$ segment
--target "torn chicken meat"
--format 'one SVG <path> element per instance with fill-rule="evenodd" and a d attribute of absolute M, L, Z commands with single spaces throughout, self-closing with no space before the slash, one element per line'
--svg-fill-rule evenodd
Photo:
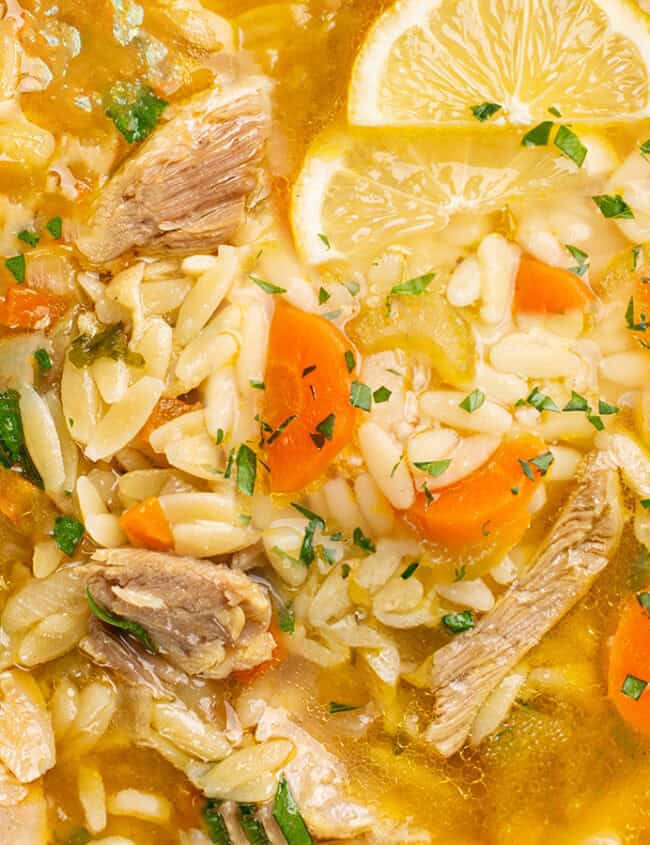
<path fill-rule="evenodd" d="M 528 571 L 513 585 L 496 607 L 479 621 L 475 628 L 458 637 L 434 654 L 431 683 L 437 698 L 433 720 L 424 737 L 444 756 L 450 756 L 462 747 L 480 708 L 490 694 L 520 660 L 576 603 L 588 590 L 597 576 L 606 566 L 619 541 L 623 523 L 623 507 L 618 475 L 604 452 L 591 454 L 584 462 L 575 488 Z"/>
<path fill-rule="evenodd" d="M 87 586 L 94 602 L 112 614 L 134 623 L 146 632 L 158 651 L 172 666 L 188 675 L 219 679 L 227 677 L 233 670 L 248 670 L 270 659 L 276 643 L 268 630 L 271 618 L 271 605 L 265 591 L 244 574 L 220 565 L 183 557 L 134 549 L 115 549 L 95 554 L 94 560 L 103 565 L 90 565 Z M 102 632 L 93 625 L 83 644 L 84 650 L 105 666 L 115 661 L 122 672 L 131 672 L 133 681 L 142 670 L 142 662 L 134 663 L 133 648 L 124 646 L 116 648 L 106 641 Z M 157 672 L 154 664 L 147 671 L 152 675 Z"/>
<path fill-rule="evenodd" d="M 108 263 L 131 249 L 146 252 L 181 252 L 210 251 L 229 241 L 244 220 L 247 203 L 260 184 L 262 160 L 269 131 L 269 112 L 267 91 L 263 81 L 253 78 L 222 89 L 212 89 L 165 111 L 162 124 L 135 154 L 131 156 L 99 192 L 90 221 L 77 238 L 77 247 L 94 264 Z"/>

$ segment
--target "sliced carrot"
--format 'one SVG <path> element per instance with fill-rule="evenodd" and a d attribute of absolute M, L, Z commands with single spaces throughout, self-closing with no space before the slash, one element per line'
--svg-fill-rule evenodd
<path fill-rule="evenodd" d="M 423 493 L 418 493 L 415 504 L 405 513 L 405 520 L 426 538 L 453 549 L 480 544 L 488 544 L 503 548 L 515 545 L 530 524 L 529 504 L 541 478 L 541 470 L 530 462 L 546 452 L 545 443 L 533 436 L 523 436 L 502 444 L 485 464 L 465 478 L 447 487 L 434 492 L 429 498 Z"/>
<path fill-rule="evenodd" d="M 47 329 L 57 321 L 67 309 L 69 305 L 67 298 L 44 291 L 31 288 L 21 284 L 9 286 L 6 292 L 4 300 L 0 301 L 0 325 L 13 329 Z"/>
<path fill-rule="evenodd" d="M 338 454 L 352 440 L 356 413 L 350 402 L 351 376 L 346 360 L 353 362 L 349 345 L 340 331 L 324 318 L 304 312 L 282 302 L 277 307 L 271 324 L 265 380 L 265 403 L 263 416 L 266 427 L 266 451 L 272 489 L 276 492 L 291 492 L 301 489 L 319 477 Z"/>
<path fill-rule="evenodd" d="M 238 683 L 245 686 L 250 685 L 287 659 L 288 652 L 284 643 L 283 638 L 274 616 L 269 627 L 269 631 L 273 636 L 276 644 L 274 648 L 270 659 L 249 670 L 236 671 L 234 675 Z"/>
<path fill-rule="evenodd" d="M 153 496 L 146 499 L 124 512 L 119 519 L 120 526 L 133 546 L 159 551 L 166 551 L 172 548 L 174 542 L 172 532 L 166 516 L 158 498 Z"/>
<path fill-rule="evenodd" d="M 516 312 L 538 314 L 560 314 L 576 310 L 583 310 L 593 302 L 595 298 L 593 293 L 577 275 L 566 270 L 548 265 L 524 254 L 522 258 L 516 281 L 514 307 Z"/>
<path fill-rule="evenodd" d="M 629 599 L 623 610 L 611 647 L 608 677 L 608 691 L 609 697 L 619 714 L 629 725 L 650 736 L 650 687 L 646 690 L 645 685 L 650 683 L 650 612 L 641 603 L 650 599 L 649 587 Z"/>

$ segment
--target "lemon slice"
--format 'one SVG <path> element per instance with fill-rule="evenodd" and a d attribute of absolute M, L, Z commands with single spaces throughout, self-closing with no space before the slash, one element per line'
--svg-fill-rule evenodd
<path fill-rule="evenodd" d="M 499 130 L 487 133 L 406 133 L 386 130 L 328 130 L 316 139 L 309 149 L 292 194 L 291 216 L 295 242 L 303 259 L 313 264 L 341 258 L 347 261 L 374 259 L 389 247 L 413 250 L 445 228 L 455 213 L 488 213 L 501 209 L 511 199 L 526 193 L 539 193 L 551 187 L 558 190 L 566 180 L 579 181 L 585 176 L 569 159 L 554 153 L 551 147 L 522 148 L 519 138 Z"/>
<path fill-rule="evenodd" d="M 650 29 L 648 17 L 630 0 L 398 0 L 372 27 L 358 55 L 349 88 L 348 112 L 350 123 L 365 126 L 390 125 L 461 125 L 475 122 L 471 109 L 486 103 L 502 106 L 490 122 L 525 125 L 549 118 L 548 108 L 558 109 L 565 121 L 595 122 L 646 117 L 650 112 Z"/>

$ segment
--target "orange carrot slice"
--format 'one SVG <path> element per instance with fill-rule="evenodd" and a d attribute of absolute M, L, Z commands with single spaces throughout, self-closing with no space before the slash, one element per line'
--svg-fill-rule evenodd
<path fill-rule="evenodd" d="M 577 275 L 566 270 L 545 264 L 525 254 L 522 258 L 516 282 L 514 306 L 516 312 L 538 314 L 560 314 L 575 310 L 583 310 L 593 302 L 595 298 L 593 293 Z"/>
<path fill-rule="evenodd" d="M 270 331 L 265 379 L 265 402 L 263 418 L 268 429 L 265 434 L 267 462 L 269 466 L 272 491 L 291 492 L 301 489 L 320 476 L 335 457 L 352 440 L 356 412 L 350 401 L 352 359 L 349 345 L 340 331 L 324 318 L 301 311 L 283 302 L 277 305 Z"/>
<path fill-rule="evenodd" d="M 166 551 L 172 548 L 174 542 L 172 533 L 169 523 L 158 498 L 154 497 L 149 497 L 126 511 L 120 516 L 119 521 L 120 526 L 133 546 L 158 551 Z"/>
<path fill-rule="evenodd" d="M 650 688 L 646 690 L 646 685 L 650 683 L 650 608 L 650 591 L 643 590 L 630 598 L 624 608 L 611 647 L 608 677 L 608 691 L 609 697 L 620 715 L 629 725 L 650 736 Z"/>
<path fill-rule="evenodd" d="M 501 445 L 487 462 L 464 479 L 430 494 L 418 493 L 415 504 L 405 513 L 405 520 L 426 538 L 454 549 L 477 544 L 496 544 L 500 548 L 511 547 L 516 544 L 530 524 L 529 504 L 543 471 L 532 461 L 547 453 L 545 443 L 533 436 L 523 436 Z"/>
<path fill-rule="evenodd" d="M 47 329 L 62 316 L 70 304 L 66 298 L 45 291 L 33 289 L 22 284 L 9 286 L 6 292 L 4 300 L 0 302 L 0 325 L 13 329 Z"/>

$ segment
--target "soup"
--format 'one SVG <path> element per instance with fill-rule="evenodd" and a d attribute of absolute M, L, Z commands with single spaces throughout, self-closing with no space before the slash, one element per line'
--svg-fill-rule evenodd
<path fill-rule="evenodd" d="M 650 841 L 650 556 L 650 205 L 650 18 L 628 0 L 397 0 L 313 0 L 295 3 L 237 0 L 4 1 L 0 23 L 0 536 L 0 841 L 5 845 L 119 845 L 488 843 L 610 845 Z"/>

